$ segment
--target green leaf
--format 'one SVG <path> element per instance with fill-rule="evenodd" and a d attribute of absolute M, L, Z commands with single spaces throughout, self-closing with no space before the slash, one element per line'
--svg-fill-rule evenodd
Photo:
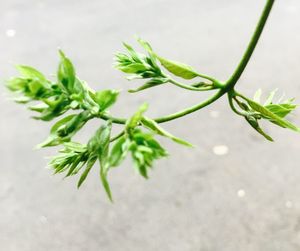
<path fill-rule="evenodd" d="M 253 100 L 258 103 L 260 103 L 260 99 L 262 94 L 262 90 L 260 89 L 258 89 L 254 95 Z"/>
<path fill-rule="evenodd" d="M 131 64 L 123 66 L 117 66 L 117 68 L 123 72 L 131 74 L 136 73 L 140 73 L 148 70 L 148 69 L 144 64 L 140 63 L 131 63 Z"/>
<path fill-rule="evenodd" d="M 127 121 L 125 128 L 126 126 L 126 131 L 131 131 L 129 130 L 133 129 L 138 126 L 142 118 L 144 113 L 148 108 L 148 104 L 144 103 L 132 117 L 128 120 Z"/>
<path fill-rule="evenodd" d="M 141 39 L 141 38 L 138 37 L 136 38 L 138 42 L 148 53 L 149 57 L 147 58 L 146 59 L 147 62 L 155 68 L 156 68 L 160 69 L 159 68 L 156 62 L 157 56 L 153 51 L 153 50 L 150 44 L 146 41 Z"/>
<path fill-rule="evenodd" d="M 99 159 L 100 165 L 100 178 L 105 191 L 106 191 L 108 197 L 112 202 L 112 196 L 108 181 L 107 180 L 107 174 L 109 167 L 108 158 L 109 148 L 111 129 L 112 125 L 111 122 L 108 122 L 107 125 L 101 126 L 96 133 L 94 137 L 95 138 L 95 142 L 97 142 L 97 147 L 93 149 L 95 149 L 97 153 Z"/>
<path fill-rule="evenodd" d="M 274 97 L 277 91 L 277 89 L 275 89 L 275 90 L 271 92 L 264 104 L 264 106 L 266 106 L 272 103 Z"/>
<path fill-rule="evenodd" d="M 175 142 L 189 147 L 193 147 L 193 145 L 177 137 L 176 137 L 165 130 L 157 123 L 153 120 L 144 116 L 141 121 L 144 126 L 149 129 L 155 133 L 160 134 L 158 135 L 164 136 L 169 138 Z"/>
<path fill-rule="evenodd" d="M 75 69 L 72 63 L 65 55 L 60 49 L 59 51 L 61 58 L 60 64 L 59 64 L 57 76 L 59 81 L 62 85 L 68 92 L 72 93 L 76 77 L 75 70 Z"/>
<path fill-rule="evenodd" d="M 54 119 L 55 118 L 56 118 L 64 113 L 69 110 L 69 100 L 67 100 L 65 96 L 61 95 L 60 95 L 53 100 L 52 98 L 46 99 L 42 99 L 43 102 L 48 105 L 48 108 L 43 111 L 40 115 L 41 116 L 35 116 L 32 118 L 45 121 L 49 121 Z"/>
<path fill-rule="evenodd" d="M 138 171 L 144 178 L 148 178 L 148 169 L 152 167 L 154 160 L 159 159 L 168 155 L 165 149 L 161 147 L 159 143 L 154 139 L 152 134 L 142 132 L 140 129 L 136 129 L 131 132 L 131 141 L 129 149 L 135 166 Z"/>
<path fill-rule="evenodd" d="M 100 127 L 96 132 L 94 136 L 90 139 L 87 146 L 90 153 L 99 157 L 100 161 L 102 160 L 104 156 L 106 156 L 110 138 L 112 124 L 110 121 L 106 124 L 101 126 Z"/>
<path fill-rule="evenodd" d="M 31 100 L 32 102 L 32 99 L 28 97 L 19 97 L 12 99 L 17 103 L 22 104 L 26 104 L 30 102 Z"/>
<path fill-rule="evenodd" d="M 77 174 L 85 165 L 87 161 L 87 159 L 86 158 L 80 159 L 82 158 L 78 158 L 72 162 L 68 168 L 68 171 L 66 175 L 65 174 L 65 178 L 66 178 L 73 175 Z"/>
<path fill-rule="evenodd" d="M 65 142 L 64 145 L 66 150 L 68 151 L 80 153 L 86 152 L 86 145 L 80 144 L 82 143 L 74 142 Z"/>
<path fill-rule="evenodd" d="M 66 124 L 70 121 L 75 117 L 78 115 L 74 114 L 71 114 L 73 115 L 69 115 L 61 119 L 55 123 L 52 127 L 50 131 L 50 134 L 55 134 L 58 130 L 61 127 Z"/>
<path fill-rule="evenodd" d="M 109 183 L 107 179 L 107 171 L 104 170 L 104 168 L 101 168 L 100 171 L 100 178 L 103 186 L 108 197 L 111 202 L 113 202 L 113 199 Z"/>
<path fill-rule="evenodd" d="M 160 62 L 168 71 L 177 76 L 186 79 L 192 79 L 198 76 L 198 75 L 194 69 L 192 67 L 182 63 L 171 60 L 169 60 L 159 56 L 157 56 L 157 57 Z"/>
<path fill-rule="evenodd" d="M 30 82 L 26 79 L 18 77 L 14 77 L 7 81 L 6 87 L 11 91 L 15 92 L 18 91 L 22 92 L 28 85 L 28 82 Z"/>
<path fill-rule="evenodd" d="M 38 103 L 38 104 L 31 106 L 27 107 L 31 110 L 34 111 L 41 113 L 47 109 L 48 107 L 46 104 L 42 103 Z"/>
<path fill-rule="evenodd" d="M 55 146 L 61 143 L 62 141 L 62 139 L 57 135 L 58 129 L 59 129 L 63 126 L 64 126 L 75 117 L 76 117 L 76 114 L 71 114 L 73 115 L 69 115 L 58 121 L 52 126 L 49 137 L 43 142 L 38 145 L 37 148 L 49 147 L 50 146 Z"/>
<path fill-rule="evenodd" d="M 93 157 L 89 159 L 87 163 L 86 167 L 80 178 L 78 182 L 77 186 L 78 190 L 80 187 L 86 179 L 90 171 L 94 165 L 97 159 L 96 157 Z"/>
<path fill-rule="evenodd" d="M 294 104 L 284 103 L 282 104 L 271 104 L 264 106 L 273 113 L 282 118 L 286 117 L 286 116 L 294 110 L 298 106 Z"/>
<path fill-rule="evenodd" d="M 164 78 L 153 78 L 147 82 L 143 85 L 139 87 L 136 89 L 132 89 L 127 92 L 133 93 L 137 92 L 150 88 L 163 84 L 168 82 L 168 79 Z"/>
<path fill-rule="evenodd" d="M 124 136 L 120 138 L 119 138 L 112 148 L 110 153 L 108 162 L 110 167 L 116 167 L 120 165 L 120 164 L 125 158 L 128 152 L 130 146 L 130 142 L 128 138 Z"/>
<path fill-rule="evenodd" d="M 267 108 L 254 101 L 247 98 L 246 99 L 246 100 L 252 109 L 258 112 L 262 115 L 268 118 L 270 121 L 275 123 L 282 127 L 287 128 L 288 128 L 295 131 L 299 131 L 299 128 L 294 125 L 288 121 L 284 119 L 272 112 Z"/>
<path fill-rule="evenodd" d="M 150 54 L 153 54 L 153 50 L 150 44 L 146 41 L 138 37 L 136 37 L 136 39 L 141 46 Z"/>
<path fill-rule="evenodd" d="M 18 70 L 22 75 L 22 76 L 26 78 L 38 80 L 43 82 L 47 82 L 47 80 L 45 76 L 40 72 L 32 67 L 23 65 L 17 65 L 16 67 Z"/>
<path fill-rule="evenodd" d="M 33 80 L 32 82 L 31 80 L 28 84 L 28 87 L 31 94 L 32 95 L 35 97 L 37 96 L 41 96 L 37 94 L 44 88 L 42 84 L 41 83 L 41 82 Z"/>
<path fill-rule="evenodd" d="M 104 111 L 115 103 L 118 97 L 119 93 L 119 91 L 115 90 L 104 90 L 102 91 L 96 92 L 93 96 L 94 101 L 98 104 L 101 112 L 103 112 Z"/>
<path fill-rule="evenodd" d="M 273 141 L 273 139 L 261 129 L 258 123 L 257 119 L 252 116 L 245 116 L 246 121 L 259 133 L 267 139 L 267 140 L 272 141 Z"/>
<path fill-rule="evenodd" d="M 71 138 L 75 133 L 81 129 L 90 118 L 90 114 L 89 111 L 83 111 L 75 116 L 69 121 L 65 124 L 59 128 L 58 128 L 57 132 L 56 132 L 59 137 L 66 137 Z"/>

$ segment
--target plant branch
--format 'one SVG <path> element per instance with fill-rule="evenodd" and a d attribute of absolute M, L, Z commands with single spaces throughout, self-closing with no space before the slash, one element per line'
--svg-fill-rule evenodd
<path fill-rule="evenodd" d="M 245 52 L 238 66 L 232 75 L 229 79 L 224 86 L 220 84 L 220 89 L 217 93 L 201 103 L 183 110 L 176 113 L 154 119 L 158 123 L 162 123 L 166 122 L 182 117 L 186 115 L 194 112 L 201 109 L 210 104 L 214 102 L 226 93 L 233 89 L 235 85 L 241 76 L 247 65 L 252 55 L 260 37 L 265 26 L 266 22 L 268 18 L 275 0 L 267 0 L 267 1 L 257 25 L 253 35 Z M 114 123 L 119 124 L 125 124 L 127 119 L 114 117 L 106 114 L 99 114 L 98 117 L 106 120 L 110 120 Z M 195 91 L 199 91 L 199 88 L 197 88 L 179 83 L 172 79 L 168 80 L 173 84 L 183 88 Z M 205 75 L 198 74 L 201 77 L 210 80 L 214 83 L 220 83 L 212 78 Z M 229 96 L 230 105 L 233 105 L 232 101 Z M 237 113 L 236 109 L 233 110 Z"/>
<path fill-rule="evenodd" d="M 162 123 L 170 121 L 184 116 L 194 112 L 205 107 L 210 104 L 214 102 L 226 93 L 223 89 L 221 90 L 220 90 L 214 95 L 209 98 L 203 102 L 194 106 L 188 108 L 170 115 L 165 116 L 153 119 L 158 123 Z M 96 117 L 98 117 L 105 120 L 110 120 L 114 123 L 117 124 L 125 124 L 127 120 L 124 118 L 119 118 L 115 117 L 105 114 L 100 114 Z"/>
<path fill-rule="evenodd" d="M 252 37 L 246 50 L 239 64 L 236 69 L 232 75 L 226 83 L 226 89 L 228 90 L 233 89 L 235 85 L 240 78 L 248 63 L 252 55 L 260 37 L 264 28 L 270 13 L 275 0 L 267 0 L 266 4 L 260 18 Z"/>
<path fill-rule="evenodd" d="M 181 88 L 193 91 L 207 91 L 215 89 L 213 85 L 209 85 L 205 87 L 196 87 L 184 84 L 181 83 L 173 79 L 169 78 L 169 83 L 171 83 Z"/>

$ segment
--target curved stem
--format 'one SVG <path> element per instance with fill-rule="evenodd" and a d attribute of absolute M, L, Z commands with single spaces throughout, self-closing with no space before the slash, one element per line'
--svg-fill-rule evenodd
<path fill-rule="evenodd" d="M 241 76 L 247 65 L 251 57 L 260 37 L 265 26 L 266 22 L 268 18 L 275 0 L 267 0 L 266 4 L 260 18 L 253 35 L 245 52 L 239 64 L 236 69 L 232 75 L 226 83 L 226 89 L 228 90 L 233 89 L 235 85 Z"/>
<path fill-rule="evenodd" d="M 234 112 L 239 115 L 241 116 L 245 116 L 246 114 L 247 113 L 237 110 L 233 103 L 233 99 L 232 95 L 228 92 L 227 94 L 229 103 L 230 106 L 233 111 Z"/>
<path fill-rule="evenodd" d="M 217 80 L 211 77 L 204 74 L 196 73 L 198 77 L 202 77 L 201 78 L 209 80 L 214 83 L 215 82 L 219 82 Z"/>
<path fill-rule="evenodd" d="M 219 90 L 216 94 L 212 96 L 203 102 L 194 106 L 190 107 L 186 109 L 170 115 L 163 117 L 157 118 L 154 120 L 158 123 L 162 123 L 182 117 L 186 115 L 194 112 L 205 107 L 210 104 L 214 102 L 226 93 L 224 90 Z"/>
<path fill-rule="evenodd" d="M 118 139 L 124 135 L 125 133 L 124 129 L 123 131 L 122 131 L 118 134 L 112 138 L 111 137 L 110 142 L 112 142 Z"/>
<path fill-rule="evenodd" d="M 224 90 L 220 90 L 214 95 L 209 98 L 203 102 L 194 106 L 188 108 L 170 115 L 165 116 L 153 119 L 158 123 L 162 123 L 166 122 L 179 118 L 203 108 L 208 105 L 214 102 L 226 93 Z M 124 118 L 119 118 L 115 117 L 105 114 L 99 114 L 98 117 L 105 120 L 111 120 L 113 123 L 118 124 L 124 124 L 126 123 L 126 119 Z"/>
<path fill-rule="evenodd" d="M 245 52 L 239 64 L 233 74 L 225 84 L 217 93 L 201 103 L 186 109 L 173 114 L 158 118 L 154 119 L 157 123 L 162 123 L 182 117 L 186 115 L 194 112 L 212 103 L 218 99 L 226 93 L 228 93 L 232 90 L 244 71 L 251 57 L 263 30 L 270 13 L 275 0 L 267 0 L 267 1 L 253 35 Z M 119 124 L 125 124 L 127 119 L 121 118 L 112 117 L 105 114 L 101 114 L 97 116 L 105 120 L 110 120 L 114 123 Z M 214 82 L 219 82 L 205 75 L 198 74 L 199 77 L 205 78 Z M 172 79 L 172 83 L 183 88 L 187 89 L 185 84 L 184 86 L 176 81 Z M 194 87 L 188 86 L 189 89 L 198 90 L 200 89 Z M 229 99 L 231 107 L 233 107 L 232 100 Z M 237 111 L 234 107 L 235 113 Z M 240 96 L 243 98 L 242 96 L 238 94 Z"/>
<path fill-rule="evenodd" d="M 181 88 L 194 91 L 206 91 L 213 90 L 213 86 L 201 87 L 196 87 L 188 85 L 183 84 L 173 79 L 169 78 L 169 83 L 171 83 Z"/>
<path fill-rule="evenodd" d="M 244 116 L 244 114 L 236 109 L 232 101 L 232 94 L 231 96 L 228 92 L 227 94 L 228 100 L 230 107 L 232 111 L 239 115 Z"/>

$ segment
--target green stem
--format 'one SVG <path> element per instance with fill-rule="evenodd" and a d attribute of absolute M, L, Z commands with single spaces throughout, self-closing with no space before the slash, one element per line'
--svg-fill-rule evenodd
<path fill-rule="evenodd" d="M 227 96 L 228 96 L 228 98 L 229 104 L 231 108 L 233 111 L 234 112 L 239 115 L 244 116 L 245 114 L 236 109 L 236 108 L 233 103 L 233 99 L 231 94 L 229 92 Z"/>
<path fill-rule="evenodd" d="M 226 83 L 226 89 L 228 90 L 233 89 L 235 85 L 240 78 L 248 63 L 251 57 L 260 37 L 265 26 L 266 22 L 268 18 L 275 0 L 267 0 L 266 4 L 260 18 L 252 37 L 246 50 L 239 64 L 236 69 L 232 75 Z"/>
<path fill-rule="evenodd" d="M 197 75 L 198 76 L 204 79 L 210 80 L 210 81 L 214 83 L 215 82 L 219 82 L 217 80 L 211 77 L 204 74 L 196 73 Z"/>
<path fill-rule="evenodd" d="M 180 87 L 184 89 L 195 91 L 206 91 L 213 90 L 213 86 L 211 85 L 212 86 L 202 87 L 196 87 L 184 84 L 181 83 L 173 79 L 169 78 L 167 79 L 169 79 L 169 83 L 171 83 L 175 85 L 176 86 Z"/>
<path fill-rule="evenodd" d="M 122 131 L 114 137 L 110 139 L 110 142 L 112 142 L 118 139 L 124 135 L 125 133 L 125 131 Z"/>
<path fill-rule="evenodd" d="M 203 102 L 194 106 L 190 107 L 186 109 L 163 117 L 155 118 L 154 120 L 158 123 L 162 123 L 170 121 L 184 116 L 194 112 L 198 110 L 203 108 L 212 103 L 218 99 L 226 93 L 224 90 L 221 90 Z M 113 117 L 109 115 L 105 114 L 99 114 L 98 117 L 105 120 L 110 120 L 114 123 L 119 124 L 124 124 L 126 123 L 126 119 L 124 118 L 119 118 Z"/>
<path fill-rule="evenodd" d="M 253 35 L 245 52 L 239 64 L 236 69 L 232 75 L 223 87 L 217 93 L 201 103 L 186 109 L 179 112 L 155 119 L 156 123 L 162 123 L 173 120 L 194 112 L 205 107 L 210 104 L 214 102 L 226 93 L 233 89 L 235 85 L 241 76 L 247 65 L 251 57 L 263 30 L 270 13 L 275 0 L 267 0 L 267 1 Z M 114 123 L 119 124 L 125 124 L 127 119 L 122 118 L 118 118 L 112 117 L 108 115 L 99 115 L 99 117 L 106 120 L 110 120 Z M 212 81 L 217 81 L 213 79 L 204 75 L 200 75 L 198 76 L 208 79 Z"/>

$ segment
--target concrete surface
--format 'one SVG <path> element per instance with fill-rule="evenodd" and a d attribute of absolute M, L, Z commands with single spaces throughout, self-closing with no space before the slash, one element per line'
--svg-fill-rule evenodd
<path fill-rule="evenodd" d="M 33 147 L 47 136 L 50 125 L 30 119 L 30 112 L 10 101 L 7 92 L 1 84 L 0 115 L 0 251 L 77 251 L 81 250 L 122 251 L 282 251 L 300 251 L 300 200 L 299 135 L 265 123 L 266 130 L 276 139 L 275 143 L 266 142 L 228 108 L 227 100 L 223 99 L 202 111 L 165 125 L 171 131 L 199 146 L 195 149 L 187 149 L 167 141 L 163 141 L 171 154 L 170 158 L 157 163 L 149 181 L 145 181 L 135 173 L 129 161 L 110 175 L 115 201 L 113 205 L 108 202 L 99 183 L 96 167 L 81 190 L 76 190 L 76 178 L 63 181 L 61 176 L 52 176 L 51 171 L 45 168 L 47 160 L 43 157 L 53 154 L 56 150 L 32 151 Z M 157 88 L 137 95 L 128 95 L 125 90 L 139 83 L 127 83 L 122 74 L 111 68 L 113 52 L 122 50 L 121 41 L 134 42 L 133 35 L 137 34 L 148 40 L 162 55 L 188 63 L 200 70 L 221 79 L 226 79 L 234 69 L 244 49 L 265 1 L 241 0 L 192 0 L 188 1 L 156 0 L 73 1 L 1 0 L 0 5 L 0 50 L 1 82 L 16 73 L 11 64 L 21 63 L 35 66 L 48 74 L 55 73 L 57 65 L 57 47 L 63 48 L 74 61 L 79 75 L 95 88 L 122 88 L 124 92 L 119 103 L 113 110 L 114 114 L 122 116 L 130 114 L 144 101 L 151 101 L 150 116 L 167 114 L 196 103 L 205 98 L 204 94 L 192 93 L 172 87 Z M 266 93 L 278 87 L 280 92 L 300 99 L 300 32 L 300 2 L 296 0 L 277 0 L 266 30 L 250 64 L 238 85 L 238 90 L 250 96 L 261 86 Z M 85 141 L 100 122 L 95 121 L 76 138 Z M 228 147 L 229 152 L 221 156 L 215 154 L 222 145 Z M 296 112 L 292 119 L 300 125 L 300 113 Z"/>

